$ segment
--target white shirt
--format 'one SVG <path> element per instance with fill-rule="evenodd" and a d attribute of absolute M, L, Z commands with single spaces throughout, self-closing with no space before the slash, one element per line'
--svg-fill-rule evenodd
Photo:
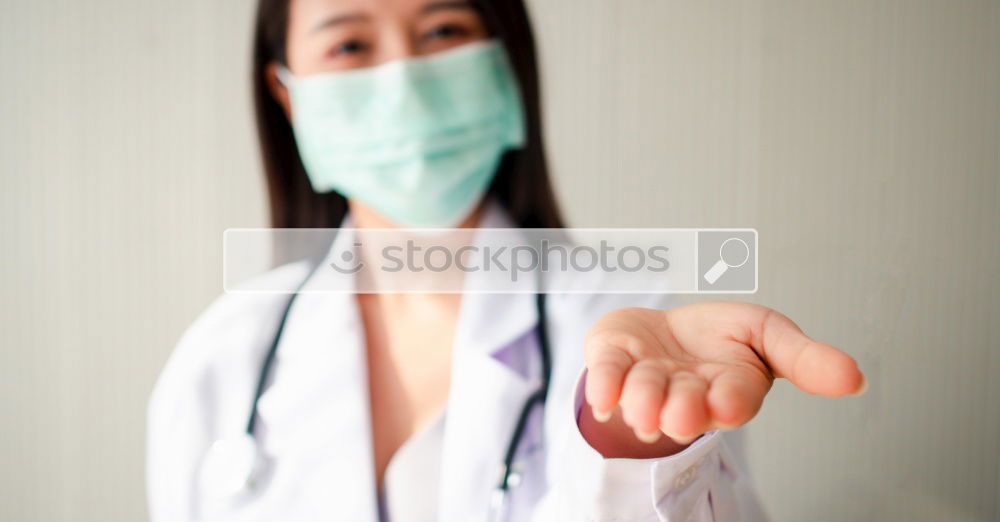
<path fill-rule="evenodd" d="M 377 522 L 378 514 L 363 326 L 353 295 L 309 292 L 308 282 L 292 308 L 259 407 L 255 434 L 264 462 L 253 489 L 234 499 L 210 499 L 199 481 L 199 467 L 213 441 L 240 434 L 245 426 L 262 362 L 289 296 L 269 294 L 225 294 L 210 306 L 184 335 L 154 388 L 148 414 L 147 477 L 151 517 L 154 522 L 198 520 L 225 521 L 294 521 L 341 520 Z M 746 471 L 739 432 L 710 432 L 677 455 L 651 459 L 605 459 L 584 440 L 575 421 L 583 404 L 583 339 L 588 329 L 602 314 L 624 306 L 666 307 L 661 296 L 550 294 L 547 315 L 553 361 L 552 380 L 544 409 L 535 408 L 516 459 L 523 479 L 509 495 L 507 521 L 603 520 L 628 521 L 763 520 Z M 465 522 L 485 520 L 508 439 L 524 400 L 539 386 L 540 366 L 533 334 L 538 320 L 532 293 L 464 294 L 454 341 L 451 384 L 442 435 L 437 520 Z M 283 266 L 263 276 L 291 284 L 308 276 L 305 263 Z M 490 204 L 481 226 L 498 228 L 511 226 L 505 212 Z M 342 254 L 353 240 L 347 232 L 338 234 L 327 259 Z"/>
<path fill-rule="evenodd" d="M 427 425 L 416 432 L 400 446 L 390 459 L 384 474 L 382 498 L 379 499 L 381 522 L 433 522 L 437 520 L 437 502 L 440 492 L 440 462 L 443 455 L 443 446 L 445 417 L 442 411 Z"/>

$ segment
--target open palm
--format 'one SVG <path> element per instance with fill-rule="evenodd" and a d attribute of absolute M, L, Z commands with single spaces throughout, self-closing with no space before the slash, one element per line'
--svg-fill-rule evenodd
<path fill-rule="evenodd" d="M 627 308 L 614 311 L 601 318 L 592 328 L 585 343 L 585 354 L 588 373 L 585 393 L 596 420 L 603 422 L 619 407 L 624 421 L 642 441 L 653 442 L 663 433 L 678 442 L 685 443 L 711 429 L 735 428 L 749 421 L 758 411 L 775 377 L 787 378 L 805 392 L 831 397 L 860 393 L 866 384 L 853 358 L 834 347 L 811 340 L 787 317 L 766 307 L 743 303 L 714 302 L 690 305 L 663 311 L 638 308 Z"/>

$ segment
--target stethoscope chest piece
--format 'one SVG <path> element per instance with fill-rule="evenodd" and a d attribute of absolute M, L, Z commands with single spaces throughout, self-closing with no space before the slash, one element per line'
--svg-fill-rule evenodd
<path fill-rule="evenodd" d="M 218 440 L 213 443 L 202 462 L 199 477 L 201 488 L 205 494 L 217 500 L 235 499 L 252 487 L 259 460 L 258 446 L 253 436 L 247 433 L 241 435 Z"/>

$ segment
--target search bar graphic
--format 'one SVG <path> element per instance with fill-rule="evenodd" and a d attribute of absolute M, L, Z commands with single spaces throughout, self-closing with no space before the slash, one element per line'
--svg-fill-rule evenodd
<path fill-rule="evenodd" d="M 630 229 L 608 228 L 532 229 L 497 228 L 459 229 L 259 229 L 228 229 L 223 236 L 223 286 L 227 293 L 530 293 L 613 293 L 744 294 L 757 292 L 757 230 L 746 228 L 724 229 Z"/>

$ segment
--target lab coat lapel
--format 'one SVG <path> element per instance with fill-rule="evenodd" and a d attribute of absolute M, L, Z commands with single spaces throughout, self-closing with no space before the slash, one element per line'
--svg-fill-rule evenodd
<path fill-rule="evenodd" d="M 275 495 L 273 504 L 283 508 L 273 513 L 273 520 L 330 520 L 377 521 L 377 506 L 371 438 L 371 425 L 363 326 L 354 296 L 346 293 L 308 293 L 317 283 L 313 281 L 304 286 L 293 307 L 279 348 L 270 386 L 260 400 L 260 433 L 264 452 L 273 469 L 268 475 L 267 495 Z M 327 260 L 352 245 L 352 234 L 343 230 L 336 239 Z"/>
<path fill-rule="evenodd" d="M 519 285 L 521 293 L 503 294 L 472 293 L 464 295 L 454 344 L 452 378 L 445 426 L 441 473 L 441 497 L 439 501 L 439 520 L 459 522 L 486 519 L 490 504 L 490 494 L 499 481 L 500 466 L 521 410 L 530 394 L 539 388 L 541 382 L 534 328 L 537 322 L 534 300 L 535 280 L 526 277 Z M 492 203 L 484 218 L 483 227 L 504 228 L 511 226 L 498 206 Z"/>
<path fill-rule="evenodd" d="M 533 351 L 532 327 L 536 323 L 531 294 L 504 295 L 466 294 L 462 309 L 462 318 L 454 347 L 452 379 L 445 427 L 441 474 L 440 521 L 482 520 L 486 516 L 490 502 L 490 493 L 498 482 L 500 465 L 521 408 L 529 396 L 541 384 L 536 373 L 528 376 L 525 367 L 517 368 L 509 363 L 523 359 Z"/>

